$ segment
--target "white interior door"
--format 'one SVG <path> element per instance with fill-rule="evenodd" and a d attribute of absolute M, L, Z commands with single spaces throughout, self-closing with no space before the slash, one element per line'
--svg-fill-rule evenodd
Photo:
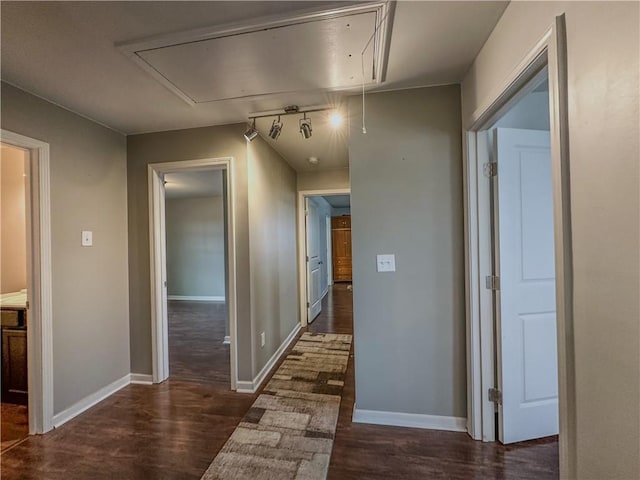
<path fill-rule="evenodd" d="M 553 207 L 550 144 L 549 132 L 511 129 L 495 129 L 494 148 L 498 164 L 497 185 L 497 266 L 500 278 L 497 296 L 498 384 L 502 394 L 502 404 L 499 408 L 499 440 L 505 444 L 558 434 L 558 395 Z"/>
<path fill-rule="evenodd" d="M 319 213 L 316 204 L 308 198 L 306 198 L 306 239 L 307 261 L 307 294 L 308 316 L 308 323 L 312 322 L 321 311 L 321 301 L 322 297 L 321 286 L 321 273 L 320 242 Z"/>

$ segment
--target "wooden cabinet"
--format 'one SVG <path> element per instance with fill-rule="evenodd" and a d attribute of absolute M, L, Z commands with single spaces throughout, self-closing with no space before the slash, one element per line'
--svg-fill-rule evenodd
<path fill-rule="evenodd" d="M 339 216 L 337 217 L 332 217 L 332 229 L 350 229 L 351 227 L 351 217 L 349 216 Z"/>
<path fill-rule="evenodd" d="M 27 330 L 24 328 L 2 328 L 2 401 L 12 403 L 22 404 L 26 405 L 28 399 L 27 395 L 28 387 L 27 362 Z"/>
<path fill-rule="evenodd" d="M 338 217 L 332 217 L 332 245 L 333 267 L 333 276 L 334 282 L 352 281 L 352 271 L 351 220 L 350 216 L 342 216 Z"/>

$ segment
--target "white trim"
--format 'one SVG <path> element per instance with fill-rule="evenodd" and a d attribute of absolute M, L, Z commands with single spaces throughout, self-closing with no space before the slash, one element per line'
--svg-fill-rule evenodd
<path fill-rule="evenodd" d="M 229 334 L 228 336 L 227 334 L 224 338 L 222 343 L 226 345 L 226 344 L 230 344 L 231 343 L 230 338 Z"/>
<path fill-rule="evenodd" d="M 181 301 L 186 301 L 207 302 L 225 302 L 225 296 L 196 296 L 174 295 L 168 295 L 167 298 L 168 300 Z"/>
<path fill-rule="evenodd" d="M 148 374 L 131 373 L 129 376 L 131 385 L 132 384 L 152 385 L 153 383 L 153 376 Z"/>
<path fill-rule="evenodd" d="M 128 374 L 93 393 L 87 396 L 61 412 L 53 416 L 53 426 L 57 428 L 74 418 L 126 386 L 130 384 L 130 374 Z"/>
<path fill-rule="evenodd" d="M 334 189 L 328 189 L 308 190 L 298 191 L 298 200 L 297 204 L 298 222 L 297 244 L 298 252 L 298 270 L 299 292 L 300 324 L 303 328 L 308 325 L 308 310 L 306 306 L 307 300 L 306 256 L 306 241 L 305 202 L 306 197 L 312 196 L 339 195 L 351 194 L 350 188 L 336 188 Z"/>
<path fill-rule="evenodd" d="M 161 177 L 168 173 L 217 168 L 225 170 L 227 177 L 227 227 L 228 249 L 227 255 L 228 275 L 228 290 L 227 294 L 230 336 L 230 369 L 231 389 L 236 391 L 238 382 L 237 373 L 238 368 L 237 345 L 237 306 L 236 263 L 235 200 L 235 163 L 233 157 L 221 157 L 182 161 L 148 164 L 149 197 L 150 267 L 153 363 L 153 382 L 157 383 L 165 381 L 169 374 L 168 349 L 168 329 L 166 319 L 166 305 L 163 299 L 164 266 L 166 266 L 166 254 L 161 243 L 163 223 L 160 215 L 164 198 Z"/>
<path fill-rule="evenodd" d="M 30 183 L 30 222 L 31 226 L 30 243 L 30 284 L 28 289 L 31 293 L 29 311 L 30 327 L 27 331 L 28 369 L 28 390 L 29 434 L 45 433 L 53 428 L 52 422 L 53 414 L 53 333 L 51 253 L 50 170 L 50 151 L 48 143 L 5 130 L 0 130 L 0 141 L 29 151 Z"/>
<path fill-rule="evenodd" d="M 301 329 L 300 324 L 296 324 L 294 328 L 265 365 L 252 381 L 238 381 L 237 386 L 237 392 L 242 393 L 254 393 L 258 391 L 263 383 L 270 373 L 272 369 L 276 366 L 281 356 L 283 355 L 290 345 L 296 338 Z"/>
<path fill-rule="evenodd" d="M 463 417 L 442 416 L 396 412 L 365 410 L 354 408 L 352 419 L 353 423 L 359 423 L 405 427 L 448 431 L 463 432 L 467 432 L 467 419 Z"/>
<path fill-rule="evenodd" d="M 334 285 L 333 276 L 333 258 L 332 241 L 331 214 L 325 216 L 326 242 L 327 248 L 326 252 L 327 268 L 326 267 L 327 275 L 327 293 L 328 291 L 328 287 Z"/>
<path fill-rule="evenodd" d="M 482 228 L 486 230 L 489 220 L 484 202 L 489 202 L 479 190 L 482 178 L 477 147 L 477 132 L 489 125 L 511 105 L 521 90 L 540 68 L 548 66 L 549 88 L 551 149 L 554 199 L 554 214 L 558 355 L 560 436 L 560 478 L 574 478 L 576 474 L 576 459 L 569 446 L 575 444 L 575 375 L 573 333 L 573 281 L 570 208 L 567 69 L 566 30 L 564 15 L 560 15 L 532 50 L 528 52 L 516 68 L 464 123 L 465 200 L 466 271 L 467 295 L 468 380 L 469 390 L 468 400 L 469 432 L 474 438 L 495 439 L 495 426 L 488 405 L 487 379 L 494 376 L 494 348 L 488 332 L 493 321 L 493 309 L 483 298 L 482 279 L 490 252 L 487 248 Z"/>

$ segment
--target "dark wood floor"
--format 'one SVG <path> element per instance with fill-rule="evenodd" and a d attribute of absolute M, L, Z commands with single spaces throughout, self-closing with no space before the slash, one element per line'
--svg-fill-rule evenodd
<path fill-rule="evenodd" d="M 208 354 L 217 357 L 220 353 L 203 354 L 199 347 L 193 352 L 172 351 L 170 361 L 179 362 L 171 368 L 172 375 L 166 383 L 151 386 L 131 385 L 120 391 L 84 414 L 45 436 L 32 437 L 1 456 L 2 479 L 199 479 L 257 396 L 229 392 L 228 380 L 224 381 L 225 372 L 209 370 Z M 337 480 L 358 479 L 558 479 L 558 450 L 556 440 L 532 442 L 507 447 L 473 441 L 466 434 L 357 424 L 351 423 L 354 395 L 353 357 L 349 366 L 328 478 Z M 352 333 L 352 293 L 342 284 L 335 287 L 323 301 L 323 311 L 307 329 L 316 332 Z M 189 357 L 207 364 L 207 370 L 195 372 L 189 366 Z M 182 330 L 182 345 L 189 345 L 187 330 Z M 202 315 L 208 315 L 206 308 L 201 305 Z M 225 312 L 213 309 L 221 316 Z"/>
<path fill-rule="evenodd" d="M 169 352 L 169 360 L 170 378 L 177 379 L 198 381 L 217 384 L 224 388 L 230 386 L 230 346 L 223 344 L 225 333 L 226 304 L 222 302 L 203 302 L 169 301 L 168 306 Z"/>
<path fill-rule="evenodd" d="M 473 441 L 466 433 L 450 432 L 373 425 L 355 424 L 351 422 L 355 397 L 353 354 L 350 360 L 328 477 L 335 480 L 364 479 L 528 479 L 534 480 L 555 479 L 559 478 L 558 447 L 556 438 L 505 446 L 498 443 L 485 443 Z M 352 306 L 352 292 L 343 284 L 337 284 L 323 302 L 323 311 L 309 327 L 310 331 L 319 332 L 353 333 Z"/>
<path fill-rule="evenodd" d="M 28 436 L 28 406 L 5 403 L 1 403 L 0 414 L 0 453 L 5 451 Z"/>

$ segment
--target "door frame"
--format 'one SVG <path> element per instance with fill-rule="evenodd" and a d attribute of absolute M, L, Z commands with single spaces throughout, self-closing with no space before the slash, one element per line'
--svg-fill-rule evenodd
<path fill-rule="evenodd" d="M 165 174 L 191 171 L 217 169 L 225 171 L 227 176 L 227 190 L 226 194 L 227 210 L 227 236 L 228 248 L 227 252 L 228 288 L 226 297 L 229 320 L 230 352 L 230 367 L 231 389 L 236 391 L 238 382 L 237 373 L 237 309 L 236 254 L 234 161 L 233 157 L 222 157 L 183 161 L 148 164 L 149 218 L 150 264 L 150 286 L 152 333 L 153 383 L 160 383 L 167 379 L 169 374 L 168 339 L 168 322 L 165 322 L 167 305 L 162 296 L 164 286 L 163 271 L 166 271 L 166 248 L 162 247 L 163 239 L 166 238 L 165 223 L 161 218 L 164 201 L 164 189 L 163 178 Z"/>
<path fill-rule="evenodd" d="M 329 287 L 334 284 L 333 279 L 333 263 L 332 234 L 332 230 L 331 215 L 327 215 L 325 218 L 326 238 L 327 252 L 327 264 L 326 268 L 327 274 L 327 286 Z M 328 292 L 324 292 L 325 294 Z"/>
<path fill-rule="evenodd" d="M 29 434 L 43 434 L 53 429 L 53 335 L 51 247 L 50 149 L 49 144 L 35 139 L 2 129 L 0 135 L 0 142 L 28 151 L 29 155 L 29 185 L 28 200 L 30 204 L 27 221 L 28 229 L 29 258 L 28 285 L 29 299 L 28 318 L 30 322 L 27 332 L 28 408 Z"/>
<path fill-rule="evenodd" d="M 564 15 L 560 15 L 514 70 L 479 109 L 474 112 L 463 129 L 465 230 L 466 252 L 466 285 L 468 384 L 467 397 L 468 433 L 476 440 L 495 441 L 494 404 L 488 399 L 488 389 L 495 386 L 495 348 L 493 336 L 494 307 L 491 291 L 484 288 L 484 277 L 491 274 L 491 241 L 489 183 L 483 175 L 483 158 L 478 143 L 478 132 L 490 125 L 527 93 L 526 87 L 543 68 L 548 68 L 549 88 L 551 153 L 553 192 L 558 357 L 560 478 L 574 478 L 576 470 L 576 460 L 570 446 L 575 444 L 575 355 L 573 337 L 573 279 L 570 202 L 566 25 Z"/>
<path fill-rule="evenodd" d="M 306 260 L 306 217 L 305 198 L 313 196 L 322 196 L 351 194 L 351 188 L 336 188 L 332 189 L 323 189 L 298 191 L 298 200 L 297 204 L 298 224 L 297 244 L 298 252 L 298 267 L 300 323 L 302 328 L 308 326 L 307 295 Z"/>

